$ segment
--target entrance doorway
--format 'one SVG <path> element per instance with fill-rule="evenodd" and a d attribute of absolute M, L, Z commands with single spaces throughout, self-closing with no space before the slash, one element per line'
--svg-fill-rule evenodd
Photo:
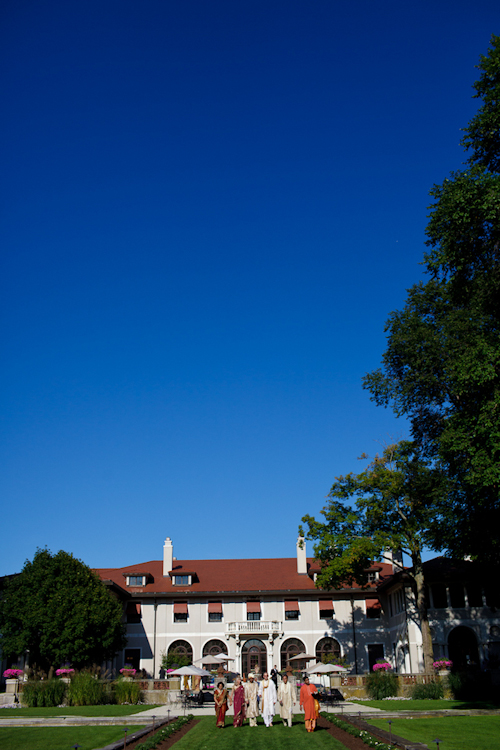
<path fill-rule="evenodd" d="M 242 649 L 242 672 L 246 675 L 250 672 L 258 671 L 261 675 L 265 672 L 267 672 L 267 652 L 265 644 L 261 640 L 255 639 L 250 639 L 245 642 Z"/>
<path fill-rule="evenodd" d="M 469 628 L 465 626 L 458 626 L 449 633 L 448 640 L 448 650 L 450 659 L 453 663 L 454 668 L 459 671 L 467 670 L 467 668 L 479 666 L 479 655 L 477 641 L 475 633 Z"/>

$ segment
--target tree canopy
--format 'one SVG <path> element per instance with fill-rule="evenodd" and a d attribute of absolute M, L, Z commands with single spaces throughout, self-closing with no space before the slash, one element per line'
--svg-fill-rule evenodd
<path fill-rule="evenodd" d="M 446 496 L 446 479 L 438 468 L 429 465 L 420 454 L 416 442 L 402 441 L 385 448 L 382 454 L 375 457 L 363 472 L 338 477 L 330 490 L 328 503 L 321 512 L 326 521 L 318 521 L 307 514 L 302 520 L 307 526 L 307 538 L 315 541 L 314 552 L 322 567 L 315 583 L 322 588 L 339 588 L 347 584 L 367 585 L 369 568 L 374 560 L 380 560 L 387 549 L 397 553 L 402 550 L 412 558 L 412 570 L 407 573 L 412 579 L 422 628 L 425 671 L 432 672 L 432 643 L 428 621 L 422 564 L 423 547 L 440 548 L 439 528 L 441 527 L 443 508 L 442 498 Z"/>
<path fill-rule="evenodd" d="M 484 102 L 465 131 L 462 143 L 471 152 L 465 168 L 452 174 L 431 190 L 430 220 L 426 231 L 428 252 L 423 257 L 429 280 L 410 287 L 404 309 L 391 313 L 385 329 L 388 335 L 381 368 L 364 376 L 364 384 L 378 405 L 390 406 L 397 415 L 409 417 L 412 436 L 426 456 L 440 464 L 450 479 L 447 492 L 447 521 L 441 528 L 443 547 L 458 555 L 469 555 L 482 562 L 500 562 L 500 545 L 497 531 L 500 525 L 500 139 L 500 37 L 493 36 L 488 54 L 480 59 L 481 77 L 475 84 L 476 96 Z"/>
<path fill-rule="evenodd" d="M 0 648 L 4 656 L 14 658 L 29 651 L 29 663 L 45 668 L 70 663 L 75 667 L 98 664 L 114 656 L 125 644 L 124 627 L 122 623 L 122 606 L 109 592 L 97 575 L 82 562 L 66 552 L 60 551 L 54 555 L 47 549 L 38 549 L 32 562 L 26 561 L 22 572 L 6 581 L 0 600 Z"/>

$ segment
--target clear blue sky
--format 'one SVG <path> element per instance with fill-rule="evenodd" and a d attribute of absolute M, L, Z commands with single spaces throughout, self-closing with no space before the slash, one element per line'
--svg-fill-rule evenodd
<path fill-rule="evenodd" d="M 405 425 L 372 404 L 361 386 L 362 375 L 378 366 L 385 347 L 384 324 L 390 311 L 403 305 L 408 287 L 420 278 L 429 189 L 462 163 L 461 131 L 477 108 L 472 89 L 478 60 L 499 28 L 500 12 L 497 0 L 420 0 L 415 3 L 318 0 L 85 0 L 4 0 L 1 19 L 2 119 L 2 358 L 0 392 L 3 421 L 2 439 L 0 575 L 17 571 L 39 546 L 70 551 L 91 566 L 120 566 L 161 557 L 164 538 L 171 535 L 178 558 L 294 556 L 298 524 L 304 513 L 318 514 L 335 476 L 363 468 L 355 456 L 376 452 L 380 442 L 405 435 Z"/>

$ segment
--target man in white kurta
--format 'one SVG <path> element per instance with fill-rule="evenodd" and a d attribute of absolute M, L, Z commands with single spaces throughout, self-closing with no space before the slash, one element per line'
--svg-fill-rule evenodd
<path fill-rule="evenodd" d="M 258 685 L 254 680 L 254 673 L 248 673 L 248 681 L 244 684 L 245 692 L 245 696 L 247 708 L 246 711 L 246 716 L 249 720 L 249 726 L 257 726 L 258 706 L 257 699 L 258 689 Z"/>
<path fill-rule="evenodd" d="M 293 687 L 288 680 L 288 676 L 285 674 L 278 688 L 277 696 L 280 706 L 280 714 L 284 725 L 291 727 L 292 725 L 292 710 L 295 703 L 295 692 Z"/>
<path fill-rule="evenodd" d="M 275 704 L 277 700 L 276 687 L 273 681 L 269 679 L 268 673 L 266 671 L 259 686 L 260 706 L 261 713 L 266 727 L 272 726 L 275 710 Z"/>

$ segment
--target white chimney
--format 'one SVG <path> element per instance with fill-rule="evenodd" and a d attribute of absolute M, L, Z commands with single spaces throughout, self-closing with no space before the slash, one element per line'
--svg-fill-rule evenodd
<path fill-rule="evenodd" d="M 163 553 L 163 576 L 167 576 L 173 567 L 173 546 L 170 537 L 167 537 L 164 544 Z"/>
<path fill-rule="evenodd" d="M 403 570 L 403 562 L 402 551 L 398 550 L 399 551 L 394 552 L 390 549 L 385 549 L 382 555 L 382 561 L 391 565 L 393 574 L 397 573 Z"/>
<path fill-rule="evenodd" d="M 299 536 L 297 540 L 297 573 L 300 575 L 307 575 L 307 566 L 306 549 L 306 545 L 304 537 Z"/>

